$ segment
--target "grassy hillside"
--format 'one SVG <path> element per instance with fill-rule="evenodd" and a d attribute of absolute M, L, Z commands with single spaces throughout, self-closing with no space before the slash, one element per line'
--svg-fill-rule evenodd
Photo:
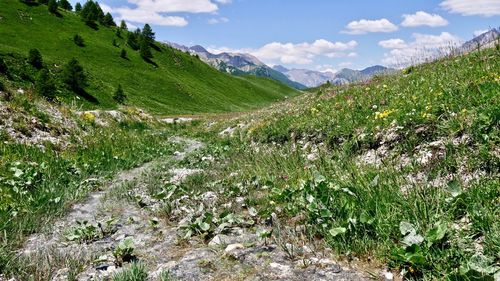
<path fill-rule="evenodd" d="M 222 157 L 228 164 L 206 174 L 202 184 L 197 181 L 184 189 L 213 189 L 211 182 L 223 183 L 221 194 L 230 193 L 244 198 L 248 208 L 256 208 L 262 220 L 275 213 L 281 225 L 273 234 L 276 244 L 300 249 L 289 253 L 295 261 L 308 256 L 300 251 L 303 245 L 314 245 L 314 249 L 328 247 L 341 259 L 364 268 L 388 266 L 395 274 L 403 273 L 406 280 L 493 280 L 493 274 L 500 275 L 500 143 L 500 55 L 498 47 L 464 56 L 447 58 L 432 63 L 410 68 L 394 76 L 383 77 L 369 83 L 342 87 L 322 86 L 316 91 L 235 120 L 228 121 L 211 128 L 203 135 L 214 144 L 204 153 L 211 155 L 219 153 L 224 148 L 230 148 Z M 230 133 L 221 142 L 217 136 L 222 131 Z"/>
<path fill-rule="evenodd" d="M 39 49 L 52 72 L 57 72 L 59 66 L 76 57 L 90 76 L 90 86 L 85 90 L 98 101 L 91 103 L 83 99 L 79 99 L 85 107 L 113 108 L 117 106 L 111 97 L 120 83 L 129 97 L 129 104 L 138 106 L 155 113 L 166 114 L 186 114 L 212 112 L 240 111 L 255 108 L 282 99 L 286 96 L 295 96 L 297 92 L 272 80 L 253 77 L 235 77 L 220 73 L 194 57 L 158 44 L 153 52 L 153 61 L 156 66 L 143 60 L 137 52 L 125 46 L 126 34 L 122 34 L 122 38 L 117 37 L 114 29 L 101 26 L 96 30 L 86 26 L 76 14 L 60 10 L 60 16 L 51 15 L 45 5 L 29 6 L 16 0 L 0 1 L 0 55 L 12 64 L 18 64 L 22 57 L 26 57 L 31 48 Z M 75 34 L 82 36 L 85 42 L 85 47 L 79 47 L 72 41 Z M 128 59 L 120 58 L 122 47 L 128 51 Z M 73 98 L 69 93 L 59 93 L 69 101 Z M 114 39 L 117 46 L 112 45 Z"/>

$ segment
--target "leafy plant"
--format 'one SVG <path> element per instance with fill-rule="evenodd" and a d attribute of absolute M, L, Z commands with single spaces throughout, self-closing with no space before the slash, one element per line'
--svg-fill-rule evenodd
<path fill-rule="evenodd" d="M 113 255 L 115 258 L 115 263 L 120 266 L 125 262 L 127 262 L 131 261 L 134 257 L 133 252 L 134 254 L 134 241 L 132 237 L 128 237 L 121 241 L 120 241 L 113 251 Z"/>

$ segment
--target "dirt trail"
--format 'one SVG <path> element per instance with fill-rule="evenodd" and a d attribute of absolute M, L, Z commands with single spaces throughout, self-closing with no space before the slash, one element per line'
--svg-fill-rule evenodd
<path fill-rule="evenodd" d="M 184 145 L 182 152 L 177 152 L 169 159 L 157 160 L 134 169 L 118 174 L 113 182 L 101 190 L 90 195 L 88 201 L 75 205 L 68 215 L 55 223 L 50 231 L 31 236 L 19 254 L 36 266 L 38 279 L 64 280 L 111 280 L 113 275 L 129 267 L 131 263 L 124 263 L 122 268 L 117 263 L 112 250 L 129 238 L 133 239 L 134 257 L 148 267 L 148 280 L 159 280 L 168 272 L 169 280 L 366 280 L 361 273 L 340 266 L 319 253 L 317 257 L 304 260 L 292 260 L 281 247 L 272 244 L 264 245 L 255 232 L 255 228 L 234 227 L 226 233 L 217 235 L 210 242 L 195 238 L 187 241 L 180 239 L 179 223 L 156 218 L 162 205 L 148 195 L 146 182 L 160 174 L 168 175 L 167 182 L 178 185 L 187 177 L 202 170 L 179 166 L 179 162 L 203 147 L 202 142 L 177 137 L 170 140 Z M 209 205 L 216 201 L 217 194 L 208 191 L 204 196 Z M 195 208 L 200 207 L 186 205 L 179 208 Z M 81 239 L 86 231 L 89 237 Z M 182 201 L 178 200 L 175 204 L 180 205 Z"/>

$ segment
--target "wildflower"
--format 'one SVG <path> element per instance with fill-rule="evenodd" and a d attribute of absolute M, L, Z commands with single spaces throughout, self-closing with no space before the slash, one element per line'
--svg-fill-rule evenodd
<path fill-rule="evenodd" d="M 375 114 L 375 118 L 376 120 L 380 119 L 384 119 L 388 117 L 390 115 L 396 111 L 397 110 L 388 110 L 390 109 L 386 110 L 382 112 L 376 112 Z"/>
<path fill-rule="evenodd" d="M 82 118 L 83 120 L 91 123 L 95 122 L 96 117 L 95 116 L 93 113 L 89 112 L 85 112 L 82 116 Z"/>

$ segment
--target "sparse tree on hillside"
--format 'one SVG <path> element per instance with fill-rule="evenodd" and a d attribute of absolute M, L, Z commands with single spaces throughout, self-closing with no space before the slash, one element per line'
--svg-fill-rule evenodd
<path fill-rule="evenodd" d="M 120 55 L 121 58 L 126 59 L 127 59 L 127 53 L 125 49 L 122 49 Z"/>
<path fill-rule="evenodd" d="M 72 91 L 78 92 L 84 89 L 87 85 L 87 78 L 84 72 L 83 68 L 75 58 L 74 58 L 65 65 L 62 74 L 62 80 Z"/>
<path fill-rule="evenodd" d="M 95 3 L 91 0 L 88 0 L 84 5 L 80 13 L 80 15 L 82 19 L 86 24 L 90 26 L 94 26 L 98 18 L 98 10 Z"/>
<path fill-rule="evenodd" d="M 116 26 L 116 23 L 115 23 L 113 18 L 111 14 L 108 11 L 104 17 L 103 22 L 102 24 L 109 27 L 114 26 L 112 27 Z"/>
<path fill-rule="evenodd" d="M 136 31 L 128 33 L 127 40 L 127 45 L 134 50 L 139 50 L 140 46 L 140 41 L 141 33 L 140 29 L 137 29 Z"/>
<path fill-rule="evenodd" d="M 155 34 L 149 24 L 145 24 L 143 29 L 142 32 L 142 37 L 150 44 L 154 43 L 155 38 Z"/>
<path fill-rule="evenodd" d="M 126 22 L 123 20 L 121 20 L 120 27 L 120 29 L 124 30 L 128 30 L 128 28 Z"/>
<path fill-rule="evenodd" d="M 50 13 L 55 14 L 57 13 L 58 5 L 56 1 L 57 0 L 49 0 L 48 3 L 48 9 Z"/>
<path fill-rule="evenodd" d="M 82 11 L 82 6 L 78 1 L 75 5 L 75 10 L 78 14 L 79 13 Z"/>
<path fill-rule="evenodd" d="M 95 2 L 95 5 L 97 13 L 97 20 L 100 24 L 104 25 L 104 21 L 105 15 L 102 9 L 98 3 L 99 2 Z"/>
<path fill-rule="evenodd" d="M 150 43 L 145 38 L 141 38 L 140 43 L 140 56 L 144 59 L 149 59 L 153 58 L 151 51 Z"/>
<path fill-rule="evenodd" d="M 80 47 L 84 47 L 85 45 L 83 37 L 79 36 L 81 35 L 76 34 L 75 36 L 74 34 L 73 40 L 76 45 Z"/>
<path fill-rule="evenodd" d="M 113 97 L 113 98 L 116 102 L 120 104 L 124 104 L 127 98 L 123 90 L 121 85 L 119 84 L 117 89 Z"/>
<path fill-rule="evenodd" d="M 0 73 L 5 74 L 9 73 L 8 72 L 8 68 L 7 65 L 4 60 L 4 59 L 0 57 Z"/>
<path fill-rule="evenodd" d="M 119 38 L 123 38 L 122 37 L 121 29 L 116 29 L 115 35 Z"/>
<path fill-rule="evenodd" d="M 38 49 L 32 49 L 29 51 L 28 62 L 28 63 L 35 67 L 35 68 L 40 69 L 43 67 L 43 59 L 41 54 Z"/>
<path fill-rule="evenodd" d="M 67 1 L 69 0 L 60 0 L 59 3 L 58 3 L 61 8 L 65 10 L 71 11 L 73 9 L 72 5 Z"/>
<path fill-rule="evenodd" d="M 48 99 L 48 100 L 52 100 L 55 98 L 55 94 L 56 88 L 54 83 L 49 74 L 48 70 L 46 69 L 42 69 L 38 75 L 35 81 L 35 92 L 40 95 Z"/>

